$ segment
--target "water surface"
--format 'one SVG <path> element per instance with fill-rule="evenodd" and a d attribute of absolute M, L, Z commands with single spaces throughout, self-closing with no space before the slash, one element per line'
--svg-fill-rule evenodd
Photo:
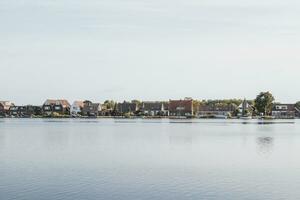
<path fill-rule="evenodd" d="M 73 119 L 50 120 L 38 119 L 0 119 L 0 199 L 7 200 L 17 199 L 26 200 L 54 200 L 58 199 L 71 200 L 77 199 L 94 200 L 103 199 L 108 200 L 172 200 L 219 199 L 223 200 L 242 199 L 300 199 L 300 156 L 300 122 L 296 120 L 268 121 L 264 123 L 260 121 L 220 120 L 158 120 L 93 119 L 89 120 Z"/>

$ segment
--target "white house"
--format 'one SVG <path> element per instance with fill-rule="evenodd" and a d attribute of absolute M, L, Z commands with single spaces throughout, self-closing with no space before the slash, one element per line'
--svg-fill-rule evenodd
<path fill-rule="evenodd" d="M 74 101 L 72 105 L 71 106 L 70 112 L 73 117 L 79 116 L 82 111 L 83 105 L 84 107 L 84 102 L 82 101 Z"/>
<path fill-rule="evenodd" d="M 238 108 L 239 112 L 238 116 L 241 117 L 247 117 L 251 116 L 251 112 L 252 110 L 251 106 L 247 101 L 245 98 L 244 101 L 240 104 Z"/>
<path fill-rule="evenodd" d="M 0 101 L 0 116 L 5 116 L 9 111 L 10 107 L 14 106 L 14 104 L 12 102 L 8 101 Z"/>

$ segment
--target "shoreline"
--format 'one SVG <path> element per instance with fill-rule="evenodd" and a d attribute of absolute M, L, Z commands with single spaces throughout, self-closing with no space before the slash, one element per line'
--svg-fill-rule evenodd
<path fill-rule="evenodd" d="M 62 117 L 52 117 L 34 116 L 32 117 L 0 117 L 0 119 L 82 119 L 86 120 L 97 119 L 127 119 L 131 120 L 138 119 L 148 120 L 159 119 L 180 120 L 193 120 L 197 119 L 200 120 L 222 120 L 226 121 L 235 120 L 247 121 L 258 120 L 262 121 L 283 120 L 295 120 L 300 119 L 300 118 L 268 118 L 270 117 L 265 118 L 261 118 L 255 117 L 246 119 L 244 118 L 224 118 L 204 117 L 200 117 L 202 118 L 194 117 L 144 117 L 136 116 L 130 117 L 116 116 L 108 116 L 88 117 L 68 117 L 70 116 Z"/>

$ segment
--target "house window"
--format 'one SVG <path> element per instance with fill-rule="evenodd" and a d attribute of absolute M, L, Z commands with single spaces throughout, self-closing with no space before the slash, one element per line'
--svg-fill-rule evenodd
<path fill-rule="evenodd" d="M 276 109 L 281 110 L 287 110 L 289 108 L 286 106 L 276 106 Z"/>
<path fill-rule="evenodd" d="M 179 111 L 185 110 L 185 107 L 177 107 L 176 110 L 181 110 Z"/>
<path fill-rule="evenodd" d="M 44 110 L 50 110 L 50 108 L 51 107 L 48 106 L 44 107 Z"/>
<path fill-rule="evenodd" d="M 55 108 L 53 109 L 57 110 L 61 110 L 61 107 L 59 106 L 55 106 Z"/>

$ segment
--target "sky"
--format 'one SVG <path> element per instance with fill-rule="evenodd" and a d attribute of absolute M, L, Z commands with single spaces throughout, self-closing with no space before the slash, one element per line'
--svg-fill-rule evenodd
<path fill-rule="evenodd" d="M 135 99 L 146 100 L 164 100 L 191 97 L 195 99 L 254 98 L 261 91 L 271 91 L 278 102 L 293 103 L 300 100 L 300 94 L 297 90 L 300 85 L 300 2 L 296 0 L 180 0 L 0 0 L 0 100 L 11 100 L 18 104 L 42 104 L 46 98 L 64 98 L 70 101 L 87 99 L 100 102 L 110 98 L 119 101 Z"/>

